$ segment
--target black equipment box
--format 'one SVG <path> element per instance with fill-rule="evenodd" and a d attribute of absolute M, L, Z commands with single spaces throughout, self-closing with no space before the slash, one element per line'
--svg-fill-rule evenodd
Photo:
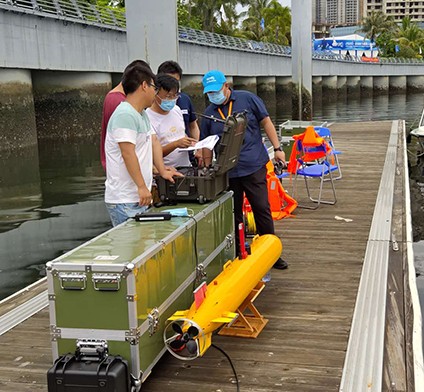
<path fill-rule="evenodd" d="M 228 171 L 235 167 L 237 163 L 241 147 L 243 143 L 247 120 L 246 116 L 241 113 L 228 117 L 226 121 L 213 118 L 211 120 L 224 122 L 224 130 L 221 136 L 217 151 L 217 160 L 211 167 L 207 168 L 199 169 L 192 167 L 177 168 L 178 171 L 185 175 L 182 177 L 174 177 L 175 183 L 172 183 L 159 176 L 156 177 L 159 195 L 162 202 L 188 201 L 197 201 L 202 204 L 208 201 L 215 200 L 217 196 L 228 188 Z"/>
<path fill-rule="evenodd" d="M 107 356 L 98 360 L 94 360 L 80 359 L 77 355 L 69 354 L 62 356 L 56 360 L 52 368 L 50 368 L 47 374 L 48 388 L 48 392 L 86 392 L 93 391 L 116 392 L 130 392 L 132 389 L 130 375 L 127 362 L 120 357 L 114 356 Z"/>

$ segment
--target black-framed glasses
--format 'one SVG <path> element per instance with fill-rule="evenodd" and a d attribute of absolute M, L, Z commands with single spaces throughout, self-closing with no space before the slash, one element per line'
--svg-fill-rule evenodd
<path fill-rule="evenodd" d="M 160 88 L 154 84 L 153 83 L 149 83 L 148 82 L 149 86 L 153 87 L 156 93 L 158 92 Z"/>

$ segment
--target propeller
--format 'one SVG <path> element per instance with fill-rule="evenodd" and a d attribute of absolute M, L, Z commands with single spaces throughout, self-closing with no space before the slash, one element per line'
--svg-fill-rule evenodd
<path fill-rule="evenodd" d="M 179 336 L 174 340 L 170 343 L 170 347 L 175 351 L 180 351 L 184 348 L 187 348 L 187 351 L 191 354 L 195 354 L 197 351 L 197 344 L 194 339 L 198 334 L 199 332 L 197 328 L 191 325 L 185 333 L 179 324 L 174 322 L 172 324 L 172 328 Z"/>

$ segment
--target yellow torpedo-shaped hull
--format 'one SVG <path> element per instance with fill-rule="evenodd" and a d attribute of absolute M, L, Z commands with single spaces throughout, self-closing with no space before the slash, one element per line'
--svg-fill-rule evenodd
<path fill-rule="evenodd" d="M 194 302 L 189 310 L 176 312 L 169 320 L 184 319 L 202 331 L 203 341 L 199 350 L 199 355 L 202 355 L 211 344 L 211 333 L 222 325 L 231 321 L 238 315 L 235 312 L 255 287 L 260 279 L 269 271 L 280 256 L 282 251 L 282 245 L 280 239 L 274 235 L 267 234 L 259 237 L 255 237 L 251 245 L 251 254 L 244 259 L 237 258 L 232 261 L 228 261 L 224 266 L 223 270 L 207 287 L 205 298 L 199 307 Z"/>

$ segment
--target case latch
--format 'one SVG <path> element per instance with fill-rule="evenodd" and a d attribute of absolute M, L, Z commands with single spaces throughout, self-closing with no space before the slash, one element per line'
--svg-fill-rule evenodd
<path fill-rule="evenodd" d="M 89 359 L 94 361 L 103 359 L 104 357 L 108 356 L 108 344 L 106 340 L 81 339 L 76 340 L 76 356 L 80 358 L 81 360 L 85 360 Z"/>
<path fill-rule="evenodd" d="M 62 272 L 58 275 L 61 287 L 64 290 L 82 290 L 86 289 L 86 286 L 87 278 L 85 273 L 68 273 Z"/>
<path fill-rule="evenodd" d="M 149 330 L 149 335 L 151 336 L 157 331 L 159 324 L 159 311 L 157 308 L 153 308 L 151 312 L 148 314 Z"/>
<path fill-rule="evenodd" d="M 232 234 L 228 234 L 225 238 L 226 241 L 225 248 L 227 250 L 231 248 L 234 242 L 234 236 Z"/>
<path fill-rule="evenodd" d="M 92 277 L 93 286 L 95 290 L 100 291 L 119 291 L 120 287 L 121 277 L 119 274 L 93 274 Z"/>
<path fill-rule="evenodd" d="M 196 285 L 200 284 L 202 281 L 206 280 L 207 276 L 206 270 L 204 265 L 200 263 L 200 264 L 197 265 L 196 270 L 196 275 L 195 282 L 196 280 Z"/>

